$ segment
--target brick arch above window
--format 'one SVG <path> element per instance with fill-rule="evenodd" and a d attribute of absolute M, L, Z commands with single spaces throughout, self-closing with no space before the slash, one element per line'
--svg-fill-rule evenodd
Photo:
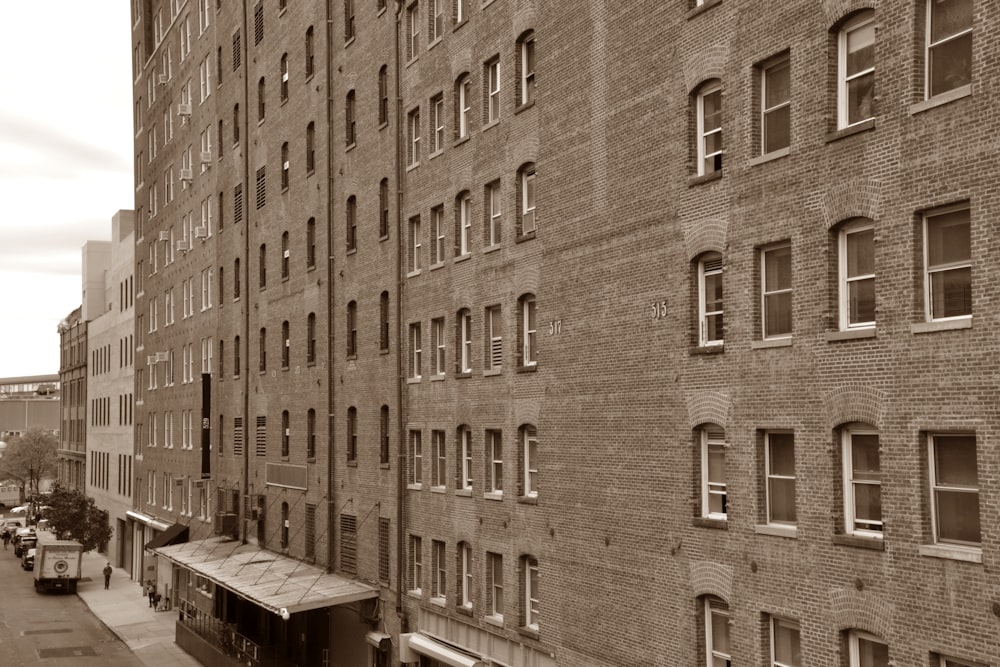
<path fill-rule="evenodd" d="M 728 227 L 728 220 L 718 218 L 693 220 L 689 219 L 684 220 L 682 224 L 684 235 L 685 250 L 690 261 L 694 261 L 698 257 L 707 252 L 716 252 L 725 255 Z"/>
<path fill-rule="evenodd" d="M 729 49 L 727 45 L 716 44 L 704 48 L 697 52 L 691 53 L 685 60 L 683 64 L 683 72 L 686 89 L 690 95 L 709 80 L 722 80 L 725 68 L 729 55 Z"/>
<path fill-rule="evenodd" d="M 831 229 L 844 220 L 861 217 L 873 220 L 878 220 L 881 204 L 881 181 L 870 179 L 853 179 L 834 186 L 825 191 L 822 197 L 821 206 L 824 224 L 827 229 Z"/>
<path fill-rule="evenodd" d="M 514 420 L 519 427 L 523 425 L 537 425 L 540 417 L 540 405 L 538 401 L 534 399 L 517 399 L 512 402 L 512 409 Z"/>
<path fill-rule="evenodd" d="M 513 290 L 516 295 L 520 296 L 526 293 L 532 293 L 534 294 L 538 292 L 539 276 L 539 272 L 537 267 L 526 267 L 523 269 L 519 268 L 514 277 L 513 286 Z"/>
<path fill-rule="evenodd" d="M 452 73 L 452 80 L 457 81 L 463 74 L 467 74 L 473 71 L 478 66 L 473 58 L 473 54 L 470 48 L 461 48 L 451 52 L 450 57 Z"/>
<path fill-rule="evenodd" d="M 524 33 L 533 31 L 536 24 L 538 23 L 536 3 L 518 3 L 511 18 L 513 33 L 520 36 Z"/>
<path fill-rule="evenodd" d="M 822 0 L 821 4 L 827 24 L 831 30 L 837 30 L 844 19 L 857 12 L 865 10 L 873 10 L 878 8 L 880 4 L 879 0 Z"/>
<path fill-rule="evenodd" d="M 888 398 L 887 392 L 859 383 L 847 383 L 833 389 L 823 396 L 823 402 L 828 422 L 832 427 L 851 422 L 862 422 L 882 429 Z"/>
<path fill-rule="evenodd" d="M 727 428 L 728 418 L 732 405 L 731 396 L 726 392 L 710 390 L 690 392 L 687 397 L 688 421 L 692 429 L 707 423 L 712 423 L 724 429 Z"/>
<path fill-rule="evenodd" d="M 709 561 L 692 561 L 689 566 L 691 583 L 694 597 L 700 597 L 706 595 L 714 596 L 729 604 L 731 603 L 734 572 L 733 567 Z"/>
<path fill-rule="evenodd" d="M 837 631 L 857 629 L 871 633 L 885 639 L 892 636 L 893 616 L 893 607 L 884 597 L 851 588 L 835 588 L 830 590 L 830 612 Z"/>

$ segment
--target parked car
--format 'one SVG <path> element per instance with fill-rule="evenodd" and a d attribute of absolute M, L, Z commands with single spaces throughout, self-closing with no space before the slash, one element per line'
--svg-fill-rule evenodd
<path fill-rule="evenodd" d="M 37 536 L 34 528 L 18 529 L 14 539 L 14 553 L 15 557 L 21 557 L 27 549 L 35 547 L 37 543 Z"/>
<path fill-rule="evenodd" d="M 33 570 L 34 568 L 35 559 L 37 548 L 28 548 L 21 558 L 21 565 L 23 570 Z"/>

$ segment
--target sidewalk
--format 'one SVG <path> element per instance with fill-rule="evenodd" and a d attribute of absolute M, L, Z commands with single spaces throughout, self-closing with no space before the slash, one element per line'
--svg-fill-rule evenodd
<path fill-rule="evenodd" d="M 83 577 L 78 585 L 78 596 L 89 608 L 121 641 L 127 645 L 141 662 L 149 667 L 202 667 L 201 663 L 180 648 L 174 641 L 177 611 L 157 612 L 148 607 L 148 598 L 144 595 L 140 584 L 131 580 L 125 570 L 115 568 L 111 577 L 109 590 L 104 590 L 102 570 L 109 560 L 94 551 L 83 554 L 82 571 Z M 38 531 L 39 541 L 45 542 L 54 539 L 51 533 Z"/>

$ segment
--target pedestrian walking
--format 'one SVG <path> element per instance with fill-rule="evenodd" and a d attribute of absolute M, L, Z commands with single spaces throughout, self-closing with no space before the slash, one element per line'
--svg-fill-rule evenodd
<path fill-rule="evenodd" d="M 154 599 L 156 595 L 156 590 L 154 585 L 151 580 L 147 582 L 147 595 L 149 602 L 149 607 L 154 609 Z"/>
<path fill-rule="evenodd" d="M 105 590 L 109 589 L 110 579 L 113 569 L 109 561 L 102 571 L 104 576 L 104 586 Z"/>
<path fill-rule="evenodd" d="M 2 538 L 5 550 L 7 550 L 11 538 L 9 530 L 5 527 L 2 533 Z"/>

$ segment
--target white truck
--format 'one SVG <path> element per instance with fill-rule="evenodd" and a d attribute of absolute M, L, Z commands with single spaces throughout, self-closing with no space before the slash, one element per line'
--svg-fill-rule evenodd
<path fill-rule="evenodd" d="M 70 593 L 77 593 L 77 584 L 81 577 L 81 567 L 83 548 L 79 542 L 64 540 L 52 541 L 40 542 L 36 545 L 34 571 L 34 585 L 37 592 L 44 592 L 58 590 Z"/>

